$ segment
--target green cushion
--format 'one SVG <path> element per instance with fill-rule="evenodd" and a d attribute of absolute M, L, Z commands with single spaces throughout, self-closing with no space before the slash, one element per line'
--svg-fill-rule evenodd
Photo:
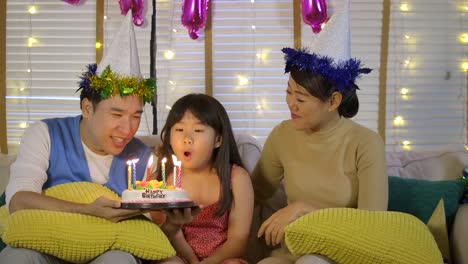
<path fill-rule="evenodd" d="M 459 180 L 433 181 L 414 179 L 407 179 L 393 176 L 389 176 L 389 197 L 388 210 L 408 213 L 417 217 L 426 224 L 441 198 L 444 198 L 444 205 L 447 223 L 450 226 L 457 210 L 464 191 L 464 182 Z"/>

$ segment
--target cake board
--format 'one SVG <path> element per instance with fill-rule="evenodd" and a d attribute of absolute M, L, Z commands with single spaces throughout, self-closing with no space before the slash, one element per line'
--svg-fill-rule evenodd
<path fill-rule="evenodd" d="M 145 209 L 154 210 L 177 209 L 190 208 L 194 209 L 198 207 L 196 203 L 192 201 L 187 201 L 189 202 L 179 202 L 157 203 L 121 203 L 121 209 Z"/>

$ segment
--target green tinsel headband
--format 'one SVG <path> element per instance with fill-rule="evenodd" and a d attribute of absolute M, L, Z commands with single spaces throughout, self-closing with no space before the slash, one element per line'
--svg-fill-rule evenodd
<path fill-rule="evenodd" d="M 156 83 L 154 79 L 145 79 L 141 77 L 127 77 L 113 72 L 108 65 L 99 77 L 96 72 L 97 68 L 97 64 L 91 64 L 87 66 L 87 70 L 80 78 L 79 87 L 78 92 L 81 88 L 84 91 L 98 92 L 103 100 L 115 95 L 125 96 L 132 95 L 142 97 L 144 102 L 149 103 L 152 101 L 156 88 Z"/>

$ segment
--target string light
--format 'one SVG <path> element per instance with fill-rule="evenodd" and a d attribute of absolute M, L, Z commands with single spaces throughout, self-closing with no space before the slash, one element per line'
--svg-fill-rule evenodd
<path fill-rule="evenodd" d="M 404 62 L 403 61 L 405 67 L 409 67 L 410 63 L 411 63 L 411 59 L 409 58 L 407 59 L 405 59 Z"/>
<path fill-rule="evenodd" d="M 461 65 L 462 70 L 466 72 L 468 71 L 468 62 L 463 62 Z"/>
<path fill-rule="evenodd" d="M 466 33 L 462 33 L 464 34 L 460 34 L 459 38 L 460 42 L 464 43 L 468 43 L 468 34 Z"/>
<path fill-rule="evenodd" d="M 36 38 L 32 37 L 29 37 L 28 40 L 28 47 L 34 47 L 32 46 L 38 42 Z"/>
<path fill-rule="evenodd" d="M 265 64 L 268 60 L 268 58 L 270 51 L 269 49 L 262 49 L 261 51 L 256 54 L 257 59 L 261 62 Z"/>
<path fill-rule="evenodd" d="M 24 129 L 28 127 L 28 123 L 26 122 L 20 122 L 20 125 L 19 126 Z"/>
<path fill-rule="evenodd" d="M 405 12 L 408 11 L 409 11 L 409 7 L 408 4 L 404 3 L 403 2 L 400 6 L 400 10 Z"/>
<path fill-rule="evenodd" d="M 95 46 L 96 49 L 100 49 L 102 47 L 102 43 L 98 42 L 97 43 L 96 41 Z"/>
<path fill-rule="evenodd" d="M 402 88 L 400 91 L 401 95 L 407 95 L 409 93 L 409 89 L 405 88 Z"/>
<path fill-rule="evenodd" d="M 408 140 L 405 140 L 401 142 L 403 149 L 407 150 L 411 150 L 411 144 L 412 142 Z"/>
<path fill-rule="evenodd" d="M 393 121 L 394 125 L 396 126 L 400 126 L 404 125 L 405 122 L 402 116 L 399 115 L 395 117 Z"/>
<path fill-rule="evenodd" d="M 245 86 L 249 83 L 249 79 L 244 76 L 240 75 L 237 76 L 238 81 L 238 85 L 241 86 Z"/>
<path fill-rule="evenodd" d="M 172 60 L 174 58 L 175 54 L 172 50 L 166 50 L 164 53 L 164 57 L 168 60 Z"/>
<path fill-rule="evenodd" d="M 32 14 L 36 14 L 37 10 L 35 6 L 33 5 L 34 6 L 30 6 L 30 8 L 28 10 L 29 13 Z"/>

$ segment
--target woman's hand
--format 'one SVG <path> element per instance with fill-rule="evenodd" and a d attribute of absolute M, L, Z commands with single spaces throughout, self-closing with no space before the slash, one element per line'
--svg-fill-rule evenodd
<path fill-rule="evenodd" d="M 316 209 L 311 206 L 299 201 L 291 204 L 279 210 L 272 215 L 261 225 L 257 235 L 257 237 L 265 236 L 265 240 L 267 245 L 272 245 L 274 246 L 280 244 L 284 238 L 285 228 L 288 224 L 294 221 L 303 215 Z"/>

